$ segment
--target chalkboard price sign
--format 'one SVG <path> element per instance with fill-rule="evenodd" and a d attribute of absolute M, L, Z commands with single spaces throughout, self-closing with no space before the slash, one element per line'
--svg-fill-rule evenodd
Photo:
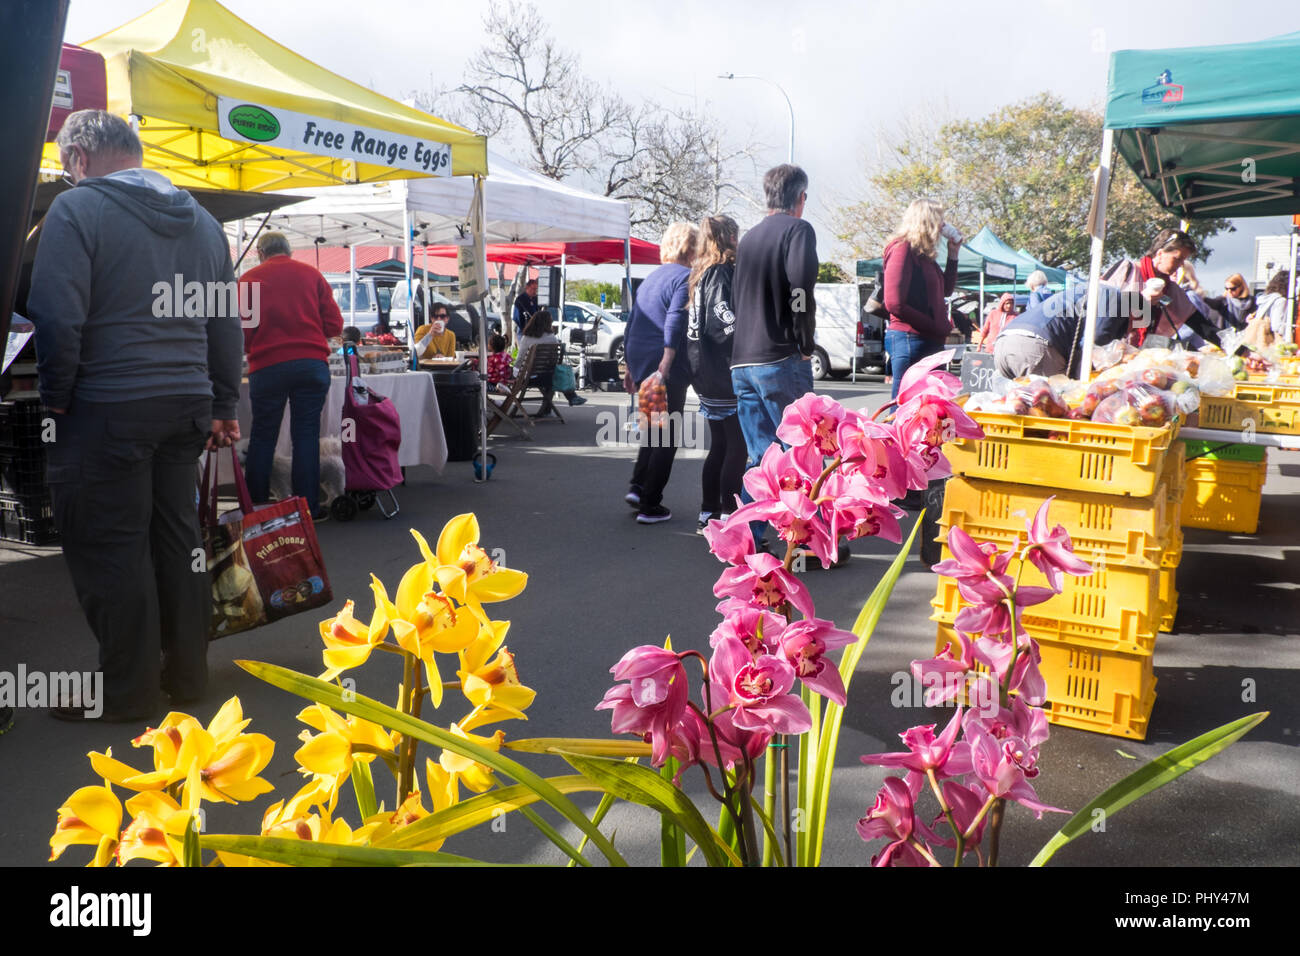
<path fill-rule="evenodd" d="M 972 393 L 990 390 L 994 376 L 998 375 L 994 362 L 994 356 L 990 353 L 972 351 L 968 349 L 962 357 L 960 380 L 963 392 Z"/>

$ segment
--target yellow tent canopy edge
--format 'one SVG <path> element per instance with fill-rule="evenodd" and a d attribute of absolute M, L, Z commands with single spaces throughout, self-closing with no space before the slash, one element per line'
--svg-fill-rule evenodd
<path fill-rule="evenodd" d="M 167 0 L 140 17 L 85 44 L 107 57 L 109 110 L 124 116 L 139 115 L 146 166 L 160 170 L 181 184 L 258 191 L 415 177 L 425 172 L 290 148 L 287 143 L 262 144 L 222 137 L 218 108 L 235 103 L 272 108 L 336 123 L 349 141 L 363 129 L 374 131 L 377 145 L 384 145 L 384 134 L 411 138 L 412 150 L 417 142 L 449 145 L 451 175 L 487 175 L 487 138 L 390 99 L 327 70 L 269 39 L 213 0 Z M 57 149 L 46 148 L 45 165 L 58 167 Z"/>

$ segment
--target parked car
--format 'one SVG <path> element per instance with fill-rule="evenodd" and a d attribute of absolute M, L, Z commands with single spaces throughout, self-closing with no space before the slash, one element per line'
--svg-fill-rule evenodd
<path fill-rule="evenodd" d="M 624 352 L 625 323 L 597 305 L 588 302 L 572 301 L 565 303 L 561 320 L 556 334 L 567 347 L 577 347 L 578 340 L 585 340 L 585 353 L 589 356 L 622 361 Z"/>
<path fill-rule="evenodd" d="M 325 276 L 331 287 L 335 301 L 341 311 L 345 327 L 354 325 L 364 333 L 387 332 L 403 337 L 405 332 L 404 323 L 391 323 L 390 318 L 393 283 L 376 276 L 358 275 L 353 285 L 346 273 L 330 273 Z M 356 295 L 355 309 L 351 298 L 353 287 Z"/>
<path fill-rule="evenodd" d="M 871 287 L 854 283 L 820 283 L 815 286 L 816 318 L 816 347 L 811 361 L 814 380 L 848 377 L 856 365 L 859 371 L 883 371 L 884 362 L 883 337 L 884 324 L 879 318 L 865 312 L 864 306 Z"/>

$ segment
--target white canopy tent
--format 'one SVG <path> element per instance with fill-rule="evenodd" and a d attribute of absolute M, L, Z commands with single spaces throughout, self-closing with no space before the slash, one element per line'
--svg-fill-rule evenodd
<path fill-rule="evenodd" d="M 470 242 L 470 217 L 475 183 L 463 177 L 441 177 L 354 184 L 319 189 L 285 190 L 285 194 L 310 197 L 279 214 L 271 213 L 258 227 L 283 232 L 295 249 L 321 245 L 354 247 L 372 244 L 403 246 L 408 298 L 413 303 L 412 274 L 413 246 Z M 483 181 L 482 239 L 485 243 L 576 242 L 600 239 L 622 239 L 626 247 L 625 261 L 630 263 L 630 209 L 625 202 L 588 193 L 528 170 L 488 150 L 489 176 Z M 486 380 L 481 373 L 481 450 L 486 462 Z M 480 308 L 480 370 L 486 367 L 486 323 Z M 241 221 L 233 238 L 244 246 L 246 228 Z M 630 265 L 625 267 L 630 288 Z M 355 280 L 355 259 L 351 273 Z"/>

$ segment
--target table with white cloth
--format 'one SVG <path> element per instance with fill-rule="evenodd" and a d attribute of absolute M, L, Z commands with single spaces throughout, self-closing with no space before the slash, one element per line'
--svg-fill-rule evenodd
<path fill-rule="evenodd" d="M 430 465 L 440 474 L 447 460 L 447 446 L 432 375 L 421 371 L 362 375 L 362 380 L 373 391 L 390 399 L 399 415 L 401 426 L 401 442 L 398 455 L 399 466 Z M 346 377 L 336 376 L 331 379 L 330 390 L 322 413 L 320 433 L 322 438 L 340 436 L 346 383 Z M 238 409 L 238 418 L 242 436 L 250 437 L 252 421 L 249 385 L 245 380 L 241 385 Z M 276 456 L 291 457 L 290 408 L 287 402 L 275 451 Z M 222 457 L 222 480 L 230 480 L 228 458 Z"/>

